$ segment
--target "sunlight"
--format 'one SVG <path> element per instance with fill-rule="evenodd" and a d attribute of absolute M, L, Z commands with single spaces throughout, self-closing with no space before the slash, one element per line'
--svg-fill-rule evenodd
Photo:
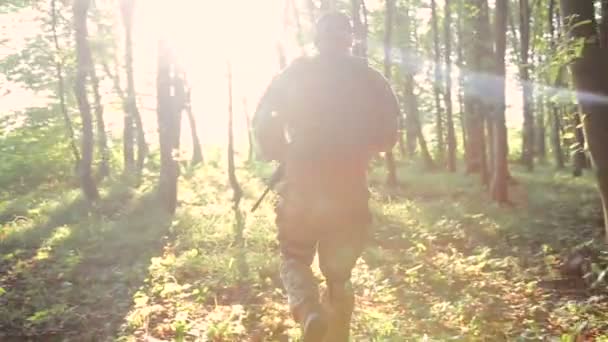
<path fill-rule="evenodd" d="M 278 71 L 277 42 L 287 40 L 282 28 L 283 7 L 280 0 L 262 0 L 258 1 L 238 0 L 215 1 L 185 0 L 168 1 L 160 0 L 140 2 L 136 12 L 135 36 L 136 48 L 135 64 L 144 75 L 141 86 L 147 88 L 147 92 L 154 92 L 156 61 L 153 57 L 158 39 L 165 39 L 174 51 L 178 62 L 186 72 L 193 90 L 193 108 L 197 118 L 203 144 L 223 144 L 224 139 L 227 104 L 227 75 L 226 64 L 228 60 L 232 63 L 234 90 L 235 136 L 237 145 L 246 142 L 243 101 L 246 97 L 251 111 L 271 77 Z M 287 48 L 288 59 L 293 58 L 299 51 Z M 149 111 L 147 121 L 155 121 L 154 113 Z M 156 103 L 150 102 L 146 107 L 154 107 Z"/>

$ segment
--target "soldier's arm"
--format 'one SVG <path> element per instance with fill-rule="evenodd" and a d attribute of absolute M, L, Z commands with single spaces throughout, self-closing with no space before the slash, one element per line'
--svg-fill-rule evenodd
<path fill-rule="evenodd" d="M 261 98 L 255 112 L 252 123 L 254 134 L 262 159 L 267 160 L 280 160 L 284 152 L 286 144 L 284 133 L 284 125 L 277 114 L 285 97 L 283 85 L 284 81 L 284 74 L 280 74 L 273 79 Z"/>
<path fill-rule="evenodd" d="M 379 73 L 373 70 L 372 75 L 372 82 L 371 82 L 375 108 L 373 122 L 373 128 L 371 146 L 374 152 L 383 152 L 390 151 L 396 143 L 398 138 L 398 120 L 400 113 L 399 105 L 396 97 L 388 81 Z"/>

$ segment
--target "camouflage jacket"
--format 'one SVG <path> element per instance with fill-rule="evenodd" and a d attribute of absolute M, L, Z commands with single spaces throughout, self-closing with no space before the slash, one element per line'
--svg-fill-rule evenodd
<path fill-rule="evenodd" d="M 324 180 L 330 184 L 338 180 L 346 185 L 355 182 L 361 184 L 366 183 L 366 172 L 369 161 L 374 154 L 392 149 L 397 139 L 399 108 L 396 98 L 387 80 L 362 59 L 352 56 L 333 58 L 317 56 L 298 58 L 272 80 L 261 99 L 253 119 L 253 129 L 261 156 L 267 160 L 278 160 L 286 164 L 285 175 L 288 181 L 320 183 Z"/>

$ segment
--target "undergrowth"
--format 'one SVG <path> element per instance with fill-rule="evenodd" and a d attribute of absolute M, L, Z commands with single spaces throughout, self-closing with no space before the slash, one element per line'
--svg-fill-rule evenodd
<path fill-rule="evenodd" d="M 164 214 L 157 203 L 151 178 L 137 190 L 116 179 L 105 182 L 102 202 L 92 207 L 83 202 L 77 189 L 45 188 L 8 199 L 0 204 L 0 340 L 139 341 L 149 337 L 164 340 L 189 341 L 298 341 L 299 330 L 289 315 L 278 273 L 278 256 L 272 199 L 268 199 L 258 211 L 250 214 L 249 209 L 264 187 L 259 178 L 272 172 L 268 165 L 248 164 L 237 170 L 246 196 L 240 208 L 234 211 L 223 165 L 213 159 L 204 166 L 186 172 L 180 182 L 180 206 L 174 218 Z M 476 178 L 457 174 L 429 172 L 414 164 L 400 167 L 401 188 L 390 191 L 383 186 L 384 172 L 375 169 L 371 177 L 375 232 L 353 274 L 357 303 L 352 325 L 353 341 L 482 340 L 573 340 L 582 336 L 608 341 L 608 303 L 602 274 L 607 259 L 601 250 L 601 216 L 598 196 L 591 177 L 576 178 L 546 168 L 529 175 L 514 168 L 511 190 L 513 206 L 500 207 L 492 203 Z M 581 245 L 594 252 L 588 276 L 581 280 L 565 279 L 558 265 Z"/>

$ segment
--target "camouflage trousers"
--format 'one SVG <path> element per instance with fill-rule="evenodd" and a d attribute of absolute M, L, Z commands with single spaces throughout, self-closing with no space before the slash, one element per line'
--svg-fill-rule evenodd
<path fill-rule="evenodd" d="M 280 275 L 287 294 L 289 306 L 295 320 L 302 324 L 309 312 L 318 308 L 327 317 L 330 328 L 325 341 L 339 342 L 348 341 L 350 322 L 354 305 L 354 295 L 350 280 L 352 271 L 364 248 L 371 219 L 367 203 L 367 194 L 346 198 L 334 198 L 322 196 L 305 196 L 300 193 L 297 197 L 285 193 L 276 208 L 277 216 L 276 222 L 279 230 L 278 237 L 281 255 Z M 327 290 L 320 300 L 317 281 L 310 267 L 317 253 L 320 268 L 326 282 Z"/>

